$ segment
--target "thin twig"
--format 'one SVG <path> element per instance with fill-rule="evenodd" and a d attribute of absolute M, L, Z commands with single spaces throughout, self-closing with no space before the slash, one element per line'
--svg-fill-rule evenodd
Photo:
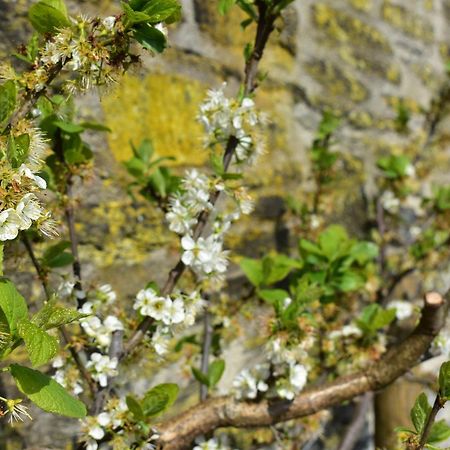
<path fill-rule="evenodd" d="M 86 360 L 86 356 L 84 351 L 75 350 L 71 344 L 71 339 L 70 335 L 65 327 L 61 326 L 59 329 L 73 359 L 79 371 L 88 384 L 91 392 L 94 395 L 97 391 L 97 385 L 86 368 L 83 359 Z M 32 244 L 24 232 L 22 235 L 22 241 L 33 264 L 46 296 L 48 302 L 51 298 L 51 291 L 48 285 L 47 275 L 36 256 L 33 249 Z"/>
<path fill-rule="evenodd" d="M 78 308 L 81 308 L 87 300 L 85 291 L 83 290 L 81 264 L 78 249 L 78 239 L 75 227 L 75 214 L 73 204 L 73 181 L 72 174 L 69 173 L 66 186 L 67 203 L 65 209 L 65 214 L 68 226 L 71 248 L 71 252 L 74 259 L 72 266 L 73 273 L 75 281 L 74 289 Z"/>
<path fill-rule="evenodd" d="M 346 430 L 344 435 L 337 449 L 338 450 L 353 450 L 363 430 L 363 428 L 367 418 L 367 412 L 368 412 L 373 400 L 373 392 L 368 392 L 363 395 L 355 409 L 351 422 Z"/>
<path fill-rule="evenodd" d="M 202 347 L 201 364 L 200 369 L 203 374 L 207 375 L 209 366 L 209 361 L 211 345 L 212 341 L 213 329 L 211 322 L 211 316 L 208 308 L 205 308 L 204 317 L 203 340 Z M 208 388 L 209 387 L 200 382 L 200 401 L 206 400 L 208 393 Z"/>
<path fill-rule="evenodd" d="M 439 411 L 443 408 L 446 401 L 442 399 L 439 393 L 437 395 L 431 411 L 427 418 L 427 420 L 423 431 L 420 440 L 417 450 L 422 450 L 425 446 L 427 442 L 428 438 L 437 415 Z"/>

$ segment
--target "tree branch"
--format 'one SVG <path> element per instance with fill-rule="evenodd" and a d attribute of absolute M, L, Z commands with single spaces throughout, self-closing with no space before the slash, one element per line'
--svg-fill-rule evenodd
<path fill-rule="evenodd" d="M 76 351 L 71 344 L 71 337 L 67 330 L 64 326 L 60 326 L 60 331 L 65 343 L 68 347 L 70 353 L 79 371 L 87 383 L 92 394 L 94 394 L 98 391 L 97 385 L 86 368 L 83 359 L 86 360 L 86 355 L 84 351 Z M 35 255 L 32 244 L 24 232 L 21 235 L 22 241 L 32 262 L 44 290 L 47 301 L 51 300 L 51 292 L 48 284 L 47 275 Z"/>
<path fill-rule="evenodd" d="M 379 360 L 363 371 L 351 375 L 340 377 L 332 382 L 307 389 L 292 401 L 266 400 L 259 402 L 240 402 L 229 396 L 210 399 L 173 418 L 161 423 L 157 427 L 160 437 L 160 444 L 164 450 L 181 450 L 187 448 L 197 435 L 209 433 L 217 428 L 226 426 L 239 427 L 247 427 L 266 426 L 296 418 L 305 417 L 370 391 L 378 390 L 391 383 L 409 369 L 426 351 L 434 338 L 443 326 L 447 311 L 446 302 L 440 294 L 433 292 L 425 295 L 425 301 L 420 322 L 412 334 L 401 343 L 393 347 Z"/>

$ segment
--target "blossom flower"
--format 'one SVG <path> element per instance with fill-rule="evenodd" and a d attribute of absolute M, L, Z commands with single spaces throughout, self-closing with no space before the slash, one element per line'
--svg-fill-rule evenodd
<path fill-rule="evenodd" d="M 16 238 L 19 232 L 21 222 L 19 217 L 14 209 L 10 208 L 1 212 L 0 213 L 0 241 L 12 240 Z"/>
<path fill-rule="evenodd" d="M 0 400 L 5 404 L 6 409 L 6 413 L 9 414 L 9 422 L 12 424 L 13 421 L 19 421 L 23 422 L 25 417 L 31 420 L 33 419 L 28 412 L 28 408 L 20 403 L 24 400 L 20 399 L 9 399 L 1 397 L 0 396 Z"/>
<path fill-rule="evenodd" d="M 151 340 L 152 345 L 155 351 L 159 356 L 163 356 L 167 353 L 168 349 L 169 337 L 166 333 L 165 335 L 164 332 L 162 328 L 158 327 L 155 333 L 153 333 Z"/>
<path fill-rule="evenodd" d="M 116 331 L 123 330 L 123 325 L 119 319 L 112 315 L 110 315 L 102 322 L 100 318 L 96 316 L 91 316 L 80 320 L 80 323 L 87 335 L 94 338 L 95 342 L 99 347 L 106 348 L 111 344 L 112 333 Z"/>
<path fill-rule="evenodd" d="M 16 207 L 16 212 L 19 218 L 20 223 L 19 228 L 21 230 L 25 230 L 31 227 L 33 221 L 37 220 L 42 215 L 43 209 L 39 204 L 36 197 L 33 193 L 28 193 L 19 202 Z"/>
<path fill-rule="evenodd" d="M 140 291 L 137 295 L 133 308 L 139 311 L 142 315 L 152 317 L 156 320 L 162 320 L 168 313 L 168 309 L 171 305 L 171 299 L 159 296 L 157 294 L 152 288 L 148 288 Z"/>
<path fill-rule="evenodd" d="M 182 299 L 178 298 L 174 300 L 169 299 L 171 298 L 166 298 L 166 306 L 163 312 L 162 321 L 167 325 L 174 324 L 178 324 L 184 321 L 185 317 L 184 303 Z"/>
<path fill-rule="evenodd" d="M 394 300 L 389 303 L 388 308 L 395 308 L 396 312 L 396 318 L 400 321 L 408 318 L 412 315 L 414 310 L 414 306 L 409 302 L 401 300 Z"/>
<path fill-rule="evenodd" d="M 191 267 L 198 275 L 203 277 L 215 274 L 215 273 L 222 274 L 226 272 L 228 263 L 227 258 L 227 252 L 222 250 L 222 244 L 217 235 L 211 235 L 206 238 L 201 237 L 195 242 L 191 236 L 187 235 L 182 238 L 181 243 L 184 251 L 182 257 L 183 263 Z"/>
<path fill-rule="evenodd" d="M 399 199 L 395 197 L 395 195 L 392 191 L 388 190 L 384 192 L 383 193 L 380 199 L 382 205 L 385 210 L 391 214 L 395 214 L 398 213 L 400 204 L 400 200 Z"/>
<path fill-rule="evenodd" d="M 47 185 L 46 181 L 41 177 L 37 175 L 34 174 L 31 169 L 24 164 L 23 164 L 19 167 L 18 171 L 19 175 L 23 176 L 32 180 L 33 180 L 37 187 L 41 189 L 46 189 Z"/>
<path fill-rule="evenodd" d="M 102 23 L 107 30 L 111 30 L 113 29 L 116 22 L 116 18 L 114 16 L 110 16 L 103 19 Z"/>
<path fill-rule="evenodd" d="M 351 324 L 343 326 L 341 330 L 336 330 L 329 333 L 329 339 L 337 339 L 343 337 L 348 337 L 353 336 L 357 338 L 358 338 L 362 336 L 362 332 L 360 328 L 353 324 Z"/>
<path fill-rule="evenodd" d="M 108 377 L 112 377 L 117 375 L 117 365 L 118 363 L 117 358 L 111 358 L 108 356 L 96 352 L 90 355 L 90 360 L 86 363 L 86 368 L 91 371 L 93 379 L 97 381 L 101 387 L 106 387 L 108 383 Z"/>
<path fill-rule="evenodd" d="M 166 219 L 169 224 L 169 229 L 174 232 L 180 234 L 186 234 L 190 232 L 192 228 L 196 225 L 197 221 L 194 210 L 185 204 L 186 200 L 184 196 L 178 195 L 170 198 L 170 205 L 169 210 L 166 215 Z"/>

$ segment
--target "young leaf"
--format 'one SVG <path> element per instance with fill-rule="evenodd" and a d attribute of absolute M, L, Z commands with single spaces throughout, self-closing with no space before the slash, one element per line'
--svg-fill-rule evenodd
<path fill-rule="evenodd" d="M 210 381 L 207 374 L 205 374 L 198 369 L 194 367 L 191 367 L 192 372 L 197 381 L 204 385 L 208 386 L 209 388 L 210 384 Z"/>
<path fill-rule="evenodd" d="M 447 361 L 442 364 L 440 368 L 439 377 L 439 391 L 442 398 L 446 400 L 450 400 L 450 361 Z"/>
<path fill-rule="evenodd" d="M 427 441 L 427 443 L 433 444 L 441 442 L 447 440 L 450 436 L 450 427 L 445 420 L 441 420 L 433 424 L 429 435 Z"/>
<path fill-rule="evenodd" d="M 74 418 L 82 418 L 86 416 L 86 408 L 84 404 L 70 395 L 61 385 L 51 378 L 38 371 L 16 364 L 11 364 L 10 370 L 13 377 L 19 390 L 41 409 L 48 412 Z"/>
<path fill-rule="evenodd" d="M 17 328 L 18 321 L 27 317 L 27 312 L 28 312 L 26 303 L 24 299 L 17 290 L 13 283 L 9 280 L 5 279 L 0 279 L 0 306 L 7 320 L 11 334 L 14 334 Z"/>
<path fill-rule="evenodd" d="M 10 117 L 14 111 L 16 103 L 17 90 L 14 82 L 10 80 L 0 85 L 0 130 L 1 130 Z"/>
<path fill-rule="evenodd" d="M 30 21 L 33 27 L 41 34 L 48 33 L 54 33 L 61 28 L 70 27 L 71 24 L 69 19 L 68 19 L 66 6 L 62 0 L 41 0 L 30 7 L 28 15 Z"/>
<path fill-rule="evenodd" d="M 70 242 L 66 241 L 62 241 L 46 249 L 41 260 L 42 264 L 47 267 L 52 268 L 63 267 L 73 263 L 74 259 L 72 253 L 64 251 L 71 246 Z"/>
<path fill-rule="evenodd" d="M 222 376 L 225 369 L 225 361 L 221 359 L 220 359 L 213 361 L 210 365 L 208 369 L 208 378 L 209 384 L 207 384 L 211 387 L 215 386 L 220 380 Z"/>
<path fill-rule="evenodd" d="M 24 340 L 27 351 L 33 366 L 33 367 L 37 367 L 48 362 L 50 360 L 55 356 L 58 350 L 58 341 L 43 330 L 27 319 L 23 319 L 18 322 L 18 335 Z"/>
<path fill-rule="evenodd" d="M 425 393 L 421 393 L 417 398 L 413 407 L 411 411 L 411 419 L 414 426 L 418 434 L 422 434 L 428 416 L 431 411 L 431 407 L 429 404 L 427 397 Z"/>
<path fill-rule="evenodd" d="M 180 15 L 181 6 L 177 0 L 152 0 L 145 5 L 145 9 L 143 11 L 150 17 L 149 22 L 152 23 L 159 23 Z"/>
<path fill-rule="evenodd" d="M 126 395 L 126 403 L 128 407 L 129 410 L 137 420 L 144 420 L 145 416 L 141 406 L 139 402 L 132 396 L 128 395 L 127 397 Z"/>
<path fill-rule="evenodd" d="M 231 8 L 236 2 L 236 0 L 220 0 L 219 5 L 219 10 L 220 14 L 225 15 L 228 13 Z"/>
<path fill-rule="evenodd" d="M 135 28 L 134 37 L 145 49 L 158 53 L 162 53 L 166 47 L 167 41 L 165 35 L 160 31 L 154 27 L 148 24 L 144 24 Z"/>
<path fill-rule="evenodd" d="M 260 286 L 263 283 L 264 279 L 262 264 L 263 263 L 259 260 L 247 258 L 243 258 L 240 262 L 240 266 L 244 273 L 252 284 L 256 287 Z"/>
<path fill-rule="evenodd" d="M 39 327 L 47 330 L 71 323 L 87 316 L 86 314 L 81 313 L 74 309 L 66 308 L 55 305 L 53 301 L 48 301 L 40 311 L 34 315 L 31 321 Z"/>
<path fill-rule="evenodd" d="M 178 395 L 179 389 L 176 384 L 161 384 L 156 386 L 146 393 L 142 402 L 142 408 L 144 413 L 146 417 L 155 416 L 160 414 L 169 408 L 175 401 Z"/>

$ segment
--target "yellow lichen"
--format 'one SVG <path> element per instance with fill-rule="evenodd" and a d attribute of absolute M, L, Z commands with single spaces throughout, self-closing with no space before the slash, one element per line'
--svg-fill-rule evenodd
<path fill-rule="evenodd" d="M 369 11 L 372 7 L 372 0 L 350 0 L 351 5 L 355 8 L 362 11 Z"/>
<path fill-rule="evenodd" d="M 125 76 L 115 90 L 102 100 L 106 123 L 113 131 L 108 137 L 110 148 L 118 161 L 124 161 L 130 158 L 132 154 L 130 140 L 137 146 L 143 138 L 148 138 L 152 140 L 157 154 L 161 156 L 174 156 L 178 164 L 202 164 L 206 158 L 206 153 L 202 148 L 201 138 L 202 130 L 196 119 L 198 107 L 205 95 L 206 87 L 197 81 L 174 75 L 150 74 L 143 78 L 139 78 L 135 76 Z"/>
<path fill-rule="evenodd" d="M 385 0 L 382 7 L 382 16 L 386 21 L 397 28 L 410 35 L 426 41 L 432 41 L 434 37 L 434 34 L 432 25 L 418 15 L 412 13 L 403 6 L 392 4 L 390 0 Z"/>

